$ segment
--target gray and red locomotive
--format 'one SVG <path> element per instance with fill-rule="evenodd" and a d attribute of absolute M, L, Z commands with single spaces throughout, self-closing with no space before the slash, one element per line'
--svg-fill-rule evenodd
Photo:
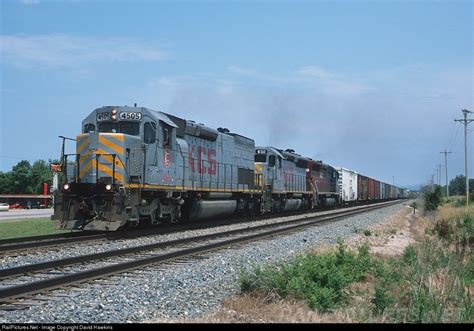
<path fill-rule="evenodd" d="M 143 107 L 130 107 L 109 106 L 95 109 L 82 123 L 82 133 L 76 137 L 76 154 L 62 156 L 60 170 L 64 175 L 64 182 L 54 194 L 54 213 L 52 217 L 58 229 L 71 229 L 114 231 L 124 227 L 132 227 L 142 223 L 156 224 L 187 219 L 194 220 L 236 214 L 248 215 L 282 211 L 312 209 L 324 206 L 334 206 L 341 203 L 341 186 L 340 171 L 322 162 L 298 155 L 291 150 L 283 150 L 271 147 L 256 147 L 254 140 L 221 128 L 216 130 L 197 123 Z M 379 195 L 375 200 L 384 198 Z"/>

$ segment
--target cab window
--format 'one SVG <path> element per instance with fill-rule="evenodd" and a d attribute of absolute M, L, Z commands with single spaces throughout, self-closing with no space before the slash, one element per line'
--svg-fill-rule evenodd
<path fill-rule="evenodd" d="M 87 133 L 92 131 L 93 133 L 95 130 L 95 125 L 90 123 L 86 123 L 88 124 L 85 124 L 83 133 Z"/>
<path fill-rule="evenodd" d="M 167 126 L 163 126 L 163 147 L 168 147 L 170 146 L 170 142 L 171 136 L 170 138 L 171 132 L 170 134 L 171 130 Z"/>
<path fill-rule="evenodd" d="M 130 122 L 122 121 L 120 122 L 104 122 L 99 124 L 99 132 L 120 133 L 132 135 L 139 135 L 139 122 Z"/>
<path fill-rule="evenodd" d="M 152 122 L 146 122 L 144 125 L 144 142 L 147 144 L 151 144 L 155 143 L 156 139 L 156 124 Z"/>
<path fill-rule="evenodd" d="M 266 158 L 266 154 L 255 154 L 254 161 L 257 162 L 265 163 L 267 161 Z"/>
<path fill-rule="evenodd" d="M 268 163 L 269 167 L 274 167 L 276 162 L 276 158 L 275 155 L 270 155 L 269 157 L 269 161 Z"/>

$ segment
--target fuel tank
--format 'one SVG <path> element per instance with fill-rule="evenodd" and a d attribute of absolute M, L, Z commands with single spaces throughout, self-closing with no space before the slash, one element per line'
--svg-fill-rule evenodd
<path fill-rule="evenodd" d="M 284 211 L 289 211 L 301 209 L 303 201 L 300 199 L 287 199 L 285 203 Z"/>
<path fill-rule="evenodd" d="M 190 217 L 193 220 L 202 219 L 219 216 L 229 215 L 235 212 L 237 205 L 237 201 L 233 200 L 201 200 L 197 201 L 194 201 L 191 208 Z"/>

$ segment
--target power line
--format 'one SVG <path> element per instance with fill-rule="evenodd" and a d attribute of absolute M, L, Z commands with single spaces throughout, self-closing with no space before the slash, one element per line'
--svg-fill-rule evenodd
<path fill-rule="evenodd" d="M 458 125 L 455 132 L 455 135 L 450 145 L 448 145 L 448 149 L 454 150 L 453 149 L 458 146 L 460 135 L 459 136 L 460 129 Z"/>
<path fill-rule="evenodd" d="M 453 126 L 452 128 L 450 137 L 448 145 L 449 149 L 450 148 L 457 136 L 458 131 L 458 127 L 455 122 L 454 124 L 453 122 Z"/>

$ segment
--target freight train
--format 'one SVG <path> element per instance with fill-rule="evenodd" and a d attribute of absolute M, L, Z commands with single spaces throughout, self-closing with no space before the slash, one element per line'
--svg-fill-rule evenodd
<path fill-rule="evenodd" d="M 297 210 L 309 210 L 322 207 L 331 207 L 341 204 L 401 198 L 407 193 L 401 189 L 355 173 L 343 168 L 337 168 L 301 155 L 290 149 L 284 150 L 269 146 L 255 146 L 255 140 L 222 128 L 213 129 L 202 124 L 143 107 L 107 106 L 96 109 L 83 120 L 81 133 L 76 138 L 76 154 L 64 154 L 64 145 L 60 164 L 52 164 L 52 171 L 61 172 L 64 180 L 59 189 L 54 192 L 54 213 L 51 217 L 57 229 L 114 231 L 143 224 L 156 224 L 186 220 L 195 220 L 236 214 L 245 215 L 255 215 Z"/>

